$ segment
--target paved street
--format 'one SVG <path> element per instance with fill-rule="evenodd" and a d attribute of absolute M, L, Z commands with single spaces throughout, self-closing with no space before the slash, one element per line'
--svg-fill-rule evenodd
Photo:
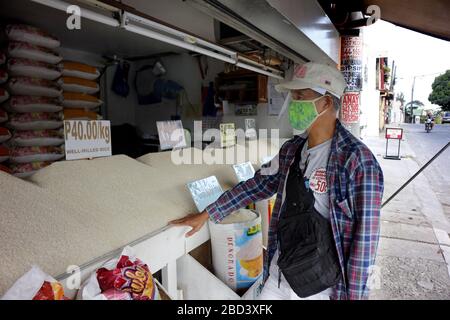
<path fill-rule="evenodd" d="M 431 185 L 433 181 L 428 178 L 427 169 L 426 174 L 421 174 L 382 209 L 381 218 L 381 235 L 378 251 L 375 272 L 379 275 L 373 278 L 370 299 L 450 299 L 450 223 L 445 214 L 440 200 Z M 385 141 L 384 136 L 363 138 L 363 142 L 371 148 L 382 168 L 385 182 L 384 201 L 391 195 L 419 169 L 441 146 L 434 140 L 430 142 L 420 133 L 421 125 L 402 125 L 405 129 L 405 139 L 401 143 L 401 160 L 392 160 L 384 159 L 385 151 Z M 391 141 L 389 146 L 388 155 L 397 153 L 397 141 Z M 418 158 L 419 150 L 417 144 L 421 148 L 426 148 L 423 144 L 431 149 L 425 149 L 430 155 Z M 436 173 L 442 163 L 442 159 L 437 164 L 438 169 L 431 167 Z M 449 155 L 444 155 L 448 158 L 443 163 L 447 163 Z M 445 126 L 442 130 L 448 130 Z"/>
<path fill-rule="evenodd" d="M 415 154 L 415 159 L 421 167 L 424 164 L 450 140 L 450 124 L 436 125 L 430 133 L 426 133 L 423 124 L 403 124 L 401 125 L 405 130 L 405 137 Z M 450 147 L 439 156 L 423 173 L 430 183 L 431 187 L 436 194 L 442 206 L 448 220 L 450 221 Z"/>

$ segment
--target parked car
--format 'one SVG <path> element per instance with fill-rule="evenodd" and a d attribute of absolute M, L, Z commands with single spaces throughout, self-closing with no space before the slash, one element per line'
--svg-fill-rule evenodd
<path fill-rule="evenodd" d="M 443 112 L 442 115 L 442 123 L 446 123 L 449 122 L 450 124 L 450 112 Z"/>

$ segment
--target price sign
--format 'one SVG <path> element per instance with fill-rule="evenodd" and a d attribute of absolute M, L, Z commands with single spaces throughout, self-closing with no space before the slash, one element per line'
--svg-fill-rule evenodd
<path fill-rule="evenodd" d="M 251 163 L 252 162 L 246 162 L 239 164 L 233 165 L 233 168 L 235 172 L 237 178 L 239 182 L 245 181 L 254 177 L 255 171 Z"/>
<path fill-rule="evenodd" d="M 386 139 L 392 139 L 401 140 L 403 135 L 403 129 L 401 128 L 386 128 L 386 133 L 385 135 Z"/>
<path fill-rule="evenodd" d="M 101 157 L 111 156 L 112 152 L 111 145 L 111 136 L 110 121 L 100 120 L 102 121 L 68 120 L 64 122 L 64 126 L 65 146 L 66 160 L 72 160 Z"/>
<path fill-rule="evenodd" d="M 210 204 L 217 200 L 223 192 L 223 191 L 216 177 L 211 175 L 210 177 L 188 183 L 187 186 L 191 194 L 194 201 L 199 212 L 201 212 Z"/>
<path fill-rule="evenodd" d="M 235 124 L 233 123 L 221 123 L 220 126 L 220 133 L 221 137 L 220 144 L 222 148 L 231 146 L 235 145 L 236 141 L 235 135 Z"/>
<path fill-rule="evenodd" d="M 158 121 L 156 122 L 160 144 L 161 150 L 173 149 L 186 148 L 186 141 L 183 126 L 181 120 L 176 120 L 174 121 Z"/>

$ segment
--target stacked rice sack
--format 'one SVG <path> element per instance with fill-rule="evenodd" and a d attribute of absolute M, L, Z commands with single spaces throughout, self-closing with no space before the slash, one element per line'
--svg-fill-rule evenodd
<path fill-rule="evenodd" d="M 13 174 L 19 177 L 26 177 L 38 170 L 64 157 L 64 141 L 62 129 L 63 121 L 63 108 L 60 102 L 62 91 L 57 81 L 62 75 L 58 64 L 63 58 L 54 50 L 61 45 L 58 40 L 42 30 L 31 26 L 14 24 L 6 26 L 6 34 L 8 39 L 6 69 L 8 76 L 6 87 L 10 98 L 2 103 L 2 109 L 8 112 L 8 120 L 5 125 L 11 136 L 8 142 L 9 154 L 9 168 Z"/>
<path fill-rule="evenodd" d="M 100 116 L 96 113 L 103 102 L 98 98 L 100 87 L 97 80 L 100 75 L 99 70 L 95 67 L 83 63 L 72 61 L 65 61 L 60 64 L 62 75 L 58 82 L 63 91 L 63 95 L 62 104 L 64 108 L 64 120 L 71 120 L 77 119 L 86 120 L 97 120 Z"/>
<path fill-rule="evenodd" d="M 11 133 L 5 126 L 5 124 L 8 119 L 8 115 L 4 110 L 0 108 L 0 170 L 5 172 L 11 173 L 10 169 L 3 164 L 9 159 L 9 150 L 5 144 L 11 137 Z M 9 94 L 5 87 L 8 77 L 5 66 L 6 60 L 6 56 L 4 52 L 0 50 L 0 103 L 4 102 L 9 98 Z"/>

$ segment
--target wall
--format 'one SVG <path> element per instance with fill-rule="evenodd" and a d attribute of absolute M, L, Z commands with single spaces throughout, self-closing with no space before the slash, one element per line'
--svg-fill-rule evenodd
<path fill-rule="evenodd" d="M 376 88 L 376 65 L 377 49 L 371 46 L 367 42 L 367 37 L 362 29 L 363 45 L 363 81 L 361 95 L 361 102 L 360 107 L 362 113 L 360 123 L 363 128 L 361 132 L 361 137 L 370 136 L 379 136 L 379 122 L 380 118 L 379 109 L 379 92 Z"/>
<path fill-rule="evenodd" d="M 245 129 L 245 119 L 250 118 L 256 119 L 256 124 L 257 130 L 262 129 L 267 129 L 268 137 L 271 137 L 270 129 L 279 129 L 279 138 L 288 138 L 293 136 L 293 131 L 288 122 L 287 113 L 284 113 L 280 119 L 276 116 L 269 115 L 268 104 L 266 103 L 260 103 L 257 107 L 257 116 L 247 116 L 225 115 L 223 118 L 223 122 L 234 122 L 236 127 L 237 128 Z M 234 106 L 230 105 L 231 108 L 234 112 Z"/>
<path fill-rule="evenodd" d="M 207 86 L 209 82 L 214 80 L 218 73 L 223 71 L 224 63 L 215 59 L 207 58 L 208 72 L 204 80 L 201 79 L 200 72 L 196 58 L 186 53 L 160 58 L 167 71 L 163 79 L 169 79 L 176 82 L 185 88 L 189 99 L 190 103 L 201 110 L 201 89 L 202 85 Z M 147 134 L 157 134 L 156 121 L 163 120 L 169 120 L 171 115 L 175 115 L 176 107 L 176 101 L 173 100 L 163 99 L 162 103 L 147 105 L 138 105 L 136 99 L 134 103 L 136 124 L 139 129 Z M 194 118 L 182 116 L 183 126 L 192 131 L 194 126 Z M 141 61 L 135 65 L 137 69 L 147 64 L 153 64 L 154 61 Z M 201 120 L 201 117 L 196 119 Z"/>
<path fill-rule="evenodd" d="M 130 87 L 129 95 L 126 97 L 120 96 L 111 90 L 117 66 L 116 64 L 108 66 L 104 76 L 106 80 L 104 80 L 106 96 L 104 97 L 105 107 L 107 114 L 107 119 L 111 121 L 111 125 L 118 125 L 127 124 L 136 125 L 135 105 L 137 102 L 136 92 L 133 86 L 133 83 L 135 71 L 135 65 L 131 62 L 128 78 L 128 83 Z"/>
<path fill-rule="evenodd" d="M 146 135 L 153 135 L 157 133 L 156 125 L 156 121 L 170 120 L 170 116 L 175 115 L 176 107 L 176 100 L 163 99 L 162 103 L 147 105 L 139 105 L 137 99 L 136 92 L 133 83 L 136 70 L 145 65 L 155 63 L 149 60 L 132 63 L 129 74 L 130 92 L 129 96 L 125 98 L 119 96 L 110 90 L 115 70 L 115 66 L 110 66 L 106 74 L 108 85 L 108 94 L 105 99 L 107 104 L 108 118 L 115 125 L 129 123 L 137 126 L 140 132 Z M 207 86 L 224 68 L 224 63 L 215 59 L 207 58 L 208 66 L 208 72 L 204 80 L 202 80 L 196 58 L 186 53 L 177 55 L 162 57 L 160 60 L 167 70 L 167 74 L 163 78 L 172 80 L 184 87 L 188 95 L 190 103 L 201 111 L 201 86 Z M 256 116 L 235 116 L 233 104 L 229 106 L 232 107 L 232 114 L 224 115 L 222 122 L 234 122 L 237 128 L 245 129 L 245 118 L 255 118 L 256 122 L 257 128 L 272 129 L 280 129 L 279 135 L 284 138 L 292 136 L 292 130 L 289 125 L 286 114 L 279 121 L 277 116 L 268 116 L 268 106 L 266 103 L 258 104 Z M 182 116 L 183 126 L 193 132 L 195 120 L 201 120 L 203 117 L 195 117 L 187 116 L 179 110 Z"/>

